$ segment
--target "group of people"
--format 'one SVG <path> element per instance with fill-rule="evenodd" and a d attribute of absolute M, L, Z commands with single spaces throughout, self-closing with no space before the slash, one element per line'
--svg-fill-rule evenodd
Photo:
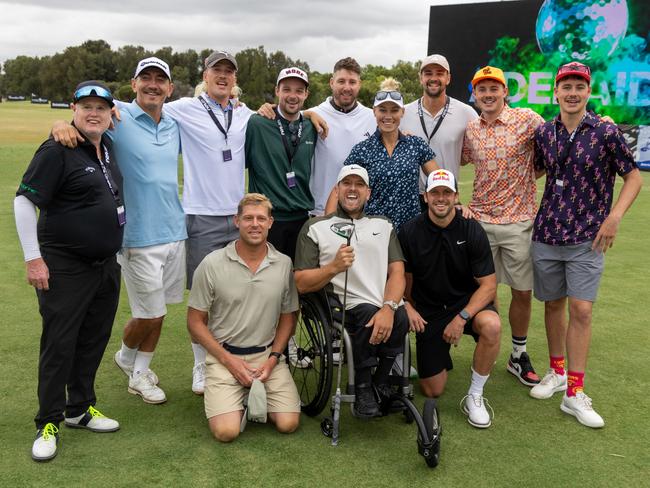
<path fill-rule="evenodd" d="M 128 391 L 153 405 L 168 400 L 151 365 L 168 304 L 182 302 L 185 285 L 189 290 L 187 323 L 194 357 L 192 392 L 203 395 L 209 426 L 215 438 L 227 442 L 239 436 L 247 395 L 261 392 L 270 419 L 281 433 L 297 429 L 301 403 L 283 354 L 290 345 L 298 312 L 298 294 L 328 288 L 342 299 L 344 270 L 348 272 L 346 328 L 352 337 L 355 360 L 355 414 L 368 418 L 379 415 L 378 403 L 387 392 L 387 378 L 409 330 L 416 332 L 417 364 L 422 394 L 431 397 L 442 395 L 452 363 L 449 349 L 468 333 L 476 342 L 469 391 L 461 403 L 470 424 L 483 429 L 492 424 L 482 391 L 499 353 L 501 324 L 496 297 L 497 282 L 510 286 L 512 295 L 508 316 L 512 332 L 512 350 L 506 368 L 539 399 L 566 390 L 560 408 L 591 428 L 605 425 L 582 390 L 591 330 L 591 316 L 606 251 L 613 243 L 621 218 L 637 196 L 643 180 L 617 126 L 586 110 L 592 76 L 589 67 L 576 61 L 559 67 L 554 86 L 561 114 L 547 122 L 531 110 L 507 106 L 507 82 L 501 69 L 487 66 L 477 71 L 471 83 L 479 112 L 445 93 L 451 79 L 450 63 L 439 53 L 424 58 L 420 68 L 421 98 L 406 105 L 395 80 L 386 80 L 369 109 L 358 101 L 362 69 L 352 57 L 336 62 L 330 81 L 332 95 L 311 110 L 302 110 L 309 93 L 309 75 L 295 66 L 281 70 L 276 85 L 277 105 L 262 106 L 257 114 L 231 96 L 239 65 L 226 51 L 215 51 L 204 60 L 205 93 L 165 104 L 173 89 L 169 66 L 158 57 L 140 60 L 131 83 L 136 99 L 129 104 L 114 100 L 104 83 L 92 80 L 81 83 L 74 92 L 73 123 L 58 121 L 28 167 L 15 198 L 16 222 L 26 261 L 28 280 L 36 289 L 43 322 L 39 368 L 37 430 L 31 456 L 39 462 L 56 456 L 59 423 L 103 433 L 118 430 L 120 424 L 97 411 L 93 380 L 109 339 L 119 296 L 121 268 L 132 312 L 113 360 L 128 378 Z M 551 369 L 540 381 L 526 350 L 533 292 L 543 302 Z M 457 184 L 461 164 L 476 165 L 472 194 L 463 206 Z M 354 224 L 350 244 L 331 229 L 339 223 Z M 541 205 L 536 204 L 536 178 L 547 175 Z M 178 157 L 182 149 L 184 182 L 179 200 Z M 612 201 L 616 173 L 625 180 L 617 200 Z M 250 193 L 244 193 L 247 168 Z"/>

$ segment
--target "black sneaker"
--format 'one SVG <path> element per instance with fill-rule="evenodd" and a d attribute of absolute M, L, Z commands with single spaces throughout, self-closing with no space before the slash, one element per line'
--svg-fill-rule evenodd
<path fill-rule="evenodd" d="M 532 365 L 529 357 L 527 353 L 523 352 L 518 360 L 511 355 L 507 365 L 507 370 L 512 374 L 517 377 L 522 384 L 532 387 L 540 383 L 540 378 L 536 373 Z"/>
<path fill-rule="evenodd" d="M 355 385 L 355 392 L 354 413 L 356 417 L 367 419 L 379 416 L 380 414 L 380 410 L 373 391 L 372 385 L 368 384 L 363 384 L 359 385 Z"/>

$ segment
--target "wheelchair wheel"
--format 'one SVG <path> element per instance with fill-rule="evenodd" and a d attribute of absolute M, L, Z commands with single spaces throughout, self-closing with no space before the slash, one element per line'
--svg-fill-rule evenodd
<path fill-rule="evenodd" d="M 303 412 L 310 416 L 318 415 L 324 408 L 330 398 L 333 371 L 331 334 L 328 317 L 320 303 L 314 298 L 308 295 L 300 298 L 300 314 L 296 328 L 295 339 L 297 348 L 296 357 L 289 359 L 289 367 L 300 396 Z"/>
<path fill-rule="evenodd" d="M 418 446 L 420 454 L 424 457 L 425 461 L 429 467 L 435 467 L 439 464 L 440 456 L 440 445 L 441 425 L 435 399 L 426 399 L 424 406 L 422 419 L 428 439 L 428 443 L 422 438 L 422 434 L 418 431 Z"/>

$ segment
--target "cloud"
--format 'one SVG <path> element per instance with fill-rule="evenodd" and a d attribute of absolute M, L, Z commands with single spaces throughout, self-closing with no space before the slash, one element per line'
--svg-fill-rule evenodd
<path fill-rule="evenodd" d="M 152 50 L 171 45 L 174 50 L 217 48 L 236 52 L 249 47 L 264 46 L 267 52 L 281 50 L 290 57 L 308 62 L 312 70 L 329 71 L 337 59 L 349 55 L 357 58 L 361 64 L 393 65 L 398 59 L 415 61 L 426 55 L 430 4 L 435 3 L 461 3 L 457 1 L 424 2 L 420 0 L 403 0 L 399 2 L 384 0 L 316 1 L 221 0 L 217 3 L 208 0 L 143 2 L 139 0 L 86 1 L 82 3 L 70 0 L 32 0 L 19 2 L 0 2 L 0 62 L 23 54 L 33 56 L 51 55 L 90 39 L 104 39 L 115 49 L 125 45 L 140 45 Z"/>

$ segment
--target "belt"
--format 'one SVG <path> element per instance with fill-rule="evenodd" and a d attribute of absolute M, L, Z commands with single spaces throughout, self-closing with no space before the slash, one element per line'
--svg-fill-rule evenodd
<path fill-rule="evenodd" d="M 228 344 L 224 342 L 222 346 L 229 352 L 236 355 L 246 355 L 259 353 L 263 352 L 273 344 L 271 343 L 266 346 L 237 347 Z"/>

